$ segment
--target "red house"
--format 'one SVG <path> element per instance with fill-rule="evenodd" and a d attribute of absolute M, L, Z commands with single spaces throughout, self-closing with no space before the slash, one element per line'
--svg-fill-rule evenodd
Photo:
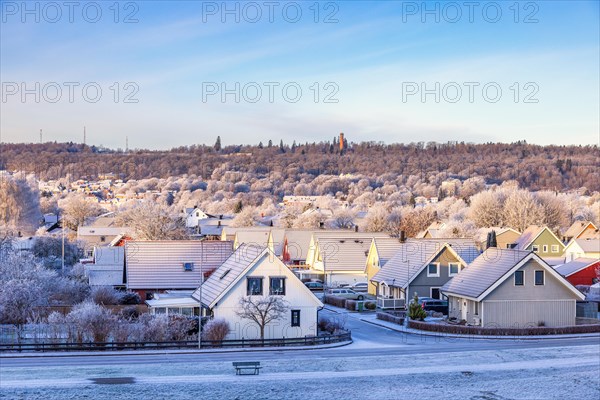
<path fill-rule="evenodd" d="M 600 259 L 584 258 L 579 258 L 562 265 L 555 267 L 555 270 L 563 276 L 573 285 L 591 285 L 598 282 L 598 274 L 596 270 L 600 268 Z"/>

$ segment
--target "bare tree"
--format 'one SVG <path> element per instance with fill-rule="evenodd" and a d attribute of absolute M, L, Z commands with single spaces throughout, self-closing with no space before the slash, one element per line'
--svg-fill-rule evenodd
<path fill-rule="evenodd" d="M 255 323 L 259 326 L 261 339 L 264 339 L 265 328 L 270 322 L 281 319 L 283 318 L 289 309 L 287 302 L 282 298 L 278 296 L 249 296 L 245 297 L 241 297 L 239 301 L 239 310 L 235 311 L 238 316 L 243 319 L 247 319 Z"/>
<path fill-rule="evenodd" d="M 223 341 L 230 331 L 230 327 L 228 322 L 224 319 L 212 319 L 206 323 L 206 324 L 202 329 L 202 339 L 208 341 L 214 341 L 219 342 Z"/>
<path fill-rule="evenodd" d="M 343 229 L 351 229 L 354 225 L 355 214 L 351 210 L 345 209 L 334 212 L 333 218 L 330 223 L 332 228 Z"/>

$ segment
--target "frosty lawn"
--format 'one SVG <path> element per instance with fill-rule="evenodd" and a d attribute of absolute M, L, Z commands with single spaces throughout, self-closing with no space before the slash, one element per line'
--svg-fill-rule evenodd
<path fill-rule="evenodd" d="M 299 398 L 306 399 L 339 398 L 378 398 L 392 395 L 407 399 L 424 399 L 442 396 L 446 398 L 503 399 L 509 398 L 528 399 L 597 398 L 600 394 L 599 346 L 581 346 L 537 349 L 478 351 L 463 353 L 437 353 L 433 354 L 367 357 L 336 357 L 334 350 L 311 357 L 301 356 L 277 360 L 260 361 L 264 368 L 259 376 L 236 376 L 230 361 L 215 362 L 104 366 L 97 367 L 2 368 L 0 398 L 33 399 L 66 399 L 93 398 L 129 399 L 149 396 L 165 398 L 196 399 L 200 396 L 205 399 L 224 399 Z M 134 384 L 94 384 L 92 378 L 133 378 Z"/>

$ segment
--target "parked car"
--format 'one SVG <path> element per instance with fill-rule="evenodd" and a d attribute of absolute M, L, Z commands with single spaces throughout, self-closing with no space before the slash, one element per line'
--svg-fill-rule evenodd
<path fill-rule="evenodd" d="M 449 308 L 448 301 L 444 300 L 436 299 L 428 297 L 422 297 L 424 298 L 419 298 L 419 302 L 424 310 L 427 311 L 441 312 L 445 315 L 448 315 Z M 410 303 L 413 303 L 412 299 Z"/>
<path fill-rule="evenodd" d="M 355 291 L 356 292 L 367 292 L 368 290 L 368 283 L 364 282 L 357 282 L 351 286 L 351 289 Z"/>
<path fill-rule="evenodd" d="M 323 289 L 323 283 L 319 282 L 304 282 L 305 286 L 312 291 L 322 291 Z"/>
<path fill-rule="evenodd" d="M 361 294 L 354 291 L 350 289 L 342 288 L 337 288 L 335 289 L 329 289 L 328 294 L 335 296 L 342 297 L 347 299 L 356 300 L 364 300 L 364 295 Z"/>

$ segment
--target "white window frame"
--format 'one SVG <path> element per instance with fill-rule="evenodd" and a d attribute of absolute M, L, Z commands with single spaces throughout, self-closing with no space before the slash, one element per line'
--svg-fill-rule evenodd
<path fill-rule="evenodd" d="M 551 248 L 552 253 L 559 253 L 559 245 L 552 245 Z"/>
<path fill-rule="evenodd" d="M 518 286 L 525 286 L 525 275 L 524 271 L 520 270 L 518 270 L 513 273 L 513 286 L 517 287 Z M 516 276 L 517 272 L 521 272 L 523 277 L 522 282 L 524 282 L 520 285 L 517 285 L 516 280 Z"/>
<path fill-rule="evenodd" d="M 449 276 L 455 276 L 462 271 L 463 267 L 460 262 L 449 262 L 448 264 L 448 268 Z M 454 265 L 458 266 L 458 272 L 454 273 L 453 274 L 451 268 L 452 266 Z"/>
<path fill-rule="evenodd" d="M 539 251 L 539 245 L 532 245 L 532 251 L 536 253 L 540 252 Z"/>
<path fill-rule="evenodd" d="M 542 246 L 543 252 L 544 253 L 548 253 L 548 245 L 544 245 Z"/>
<path fill-rule="evenodd" d="M 437 263 L 429 263 L 427 266 L 427 277 L 440 277 L 440 264 L 439 262 Z M 431 265 L 436 265 L 436 270 L 437 272 L 435 274 L 431 274 L 429 269 Z"/>
<path fill-rule="evenodd" d="M 535 270 L 534 275 L 534 286 L 545 286 L 545 271 L 543 270 Z M 538 272 L 541 272 L 542 274 L 542 282 L 543 283 L 539 284 L 537 282 L 536 276 Z"/>
<path fill-rule="evenodd" d="M 436 300 L 442 300 L 443 295 L 441 291 L 441 287 L 430 287 L 430 298 L 436 299 L 437 298 L 433 297 L 433 290 L 436 289 L 437 289 L 440 296 L 441 297 Z"/>

